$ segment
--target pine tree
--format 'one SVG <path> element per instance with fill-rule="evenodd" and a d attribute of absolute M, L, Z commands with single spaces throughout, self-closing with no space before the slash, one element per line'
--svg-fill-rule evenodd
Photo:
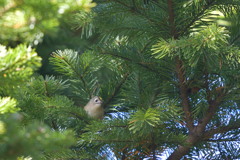
<path fill-rule="evenodd" d="M 199 1 L 179 0 L 150 0 L 146 1 L 140 0 L 113 0 L 107 1 L 97 0 L 97 6 L 90 12 L 81 12 L 76 15 L 76 20 L 82 30 L 82 36 L 88 38 L 97 34 L 96 44 L 89 46 L 89 50 L 82 54 L 69 50 L 57 51 L 51 59 L 56 71 L 64 75 L 69 83 L 68 97 L 75 101 L 77 106 L 83 106 L 92 95 L 101 95 L 105 102 L 106 118 L 102 121 L 88 121 L 83 132 L 79 131 L 79 145 L 74 149 L 90 158 L 97 156 L 103 158 L 113 155 L 119 159 L 141 159 L 148 158 L 157 159 L 164 155 L 171 159 L 191 158 L 220 159 L 235 159 L 239 158 L 239 84 L 239 66 L 240 58 L 239 41 L 240 3 L 236 0 L 203 0 Z"/>
<path fill-rule="evenodd" d="M 53 53 L 50 62 L 61 77 L 47 76 L 35 76 L 31 78 L 19 89 L 6 93 L 12 97 L 10 106 L 14 106 L 15 100 L 24 118 L 22 123 L 26 126 L 31 125 L 33 121 L 39 121 L 51 128 L 58 137 L 64 131 L 70 129 L 74 131 L 77 144 L 71 143 L 70 150 L 57 149 L 54 155 L 52 150 L 41 155 L 41 158 L 50 159 L 145 159 L 163 159 L 167 157 L 171 159 L 235 159 L 239 158 L 239 105 L 240 39 L 239 25 L 240 21 L 240 2 L 236 0 L 135 0 L 96 0 L 97 6 L 90 11 L 81 11 L 75 15 L 75 27 L 82 32 L 82 37 L 95 42 L 83 53 L 69 49 L 59 50 Z M 104 120 L 96 120 L 87 116 L 82 107 L 95 95 L 101 96 L 104 101 L 105 115 Z M 38 151 L 32 151 L 18 154 L 14 157 L 27 156 L 34 157 Z M 51 143 L 54 138 L 50 138 L 48 142 L 41 145 L 43 150 L 52 148 Z M 3 119 L 0 124 L 0 135 L 4 131 L 4 136 L 8 135 L 3 126 L 8 121 Z M 67 136 L 63 136 L 62 146 L 69 146 Z M 15 112 L 11 107 L 4 112 Z"/>

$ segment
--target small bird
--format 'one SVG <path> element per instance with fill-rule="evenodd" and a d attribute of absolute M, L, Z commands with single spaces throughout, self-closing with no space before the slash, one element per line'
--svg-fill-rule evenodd
<path fill-rule="evenodd" d="M 84 106 L 84 109 L 90 117 L 97 119 L 103 119 L 104 115 L 104 108 L 102 106 L 103 101 L 102 101 L 101 97 L 95 96 L 85 105 L 87 106 Z"/>

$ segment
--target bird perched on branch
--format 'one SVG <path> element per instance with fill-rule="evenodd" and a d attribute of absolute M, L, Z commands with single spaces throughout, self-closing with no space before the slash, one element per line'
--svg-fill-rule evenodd
<path fill-rule="evenodd" d="M 104 108 L 102 106 L 103 101 L 102 101 L 101 97 L 96 96 L 91 99 L 90 100 L 86 105 L 84 108 L 84 109 L 90 117 L 97 119 L 103 119 L 104 115 Z"/>

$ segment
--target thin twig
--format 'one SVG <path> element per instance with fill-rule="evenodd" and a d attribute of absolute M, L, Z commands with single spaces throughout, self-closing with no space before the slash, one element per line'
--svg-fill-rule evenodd
<path fill-rule="evenodd" d="M 115 88 L 113 92 L 110 96 L 109 98 L 108 96 L 108 98 L 105 102 L 103 106 L 103 108 L 107 108 L 106 107 L 117 94 L 120 90 L 122 86 L 125 82 L 130 74 L 128 73 L 126 73 L 123 77 L 122 79 Z"/>

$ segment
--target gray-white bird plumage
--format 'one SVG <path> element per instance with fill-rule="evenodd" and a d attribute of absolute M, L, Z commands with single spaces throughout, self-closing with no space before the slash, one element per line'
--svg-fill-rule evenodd
<path fill-rule="evenodd" d="M 102 103 L 103 103 L 101 98 L 97 96 L 96 96 L 91 99 L 90 100 L 86 105 L 84 108 L 84 109 L 90 117 L 98 119 L 103 119 L 104 115 L 104 108 L 102 107 Z"/>

